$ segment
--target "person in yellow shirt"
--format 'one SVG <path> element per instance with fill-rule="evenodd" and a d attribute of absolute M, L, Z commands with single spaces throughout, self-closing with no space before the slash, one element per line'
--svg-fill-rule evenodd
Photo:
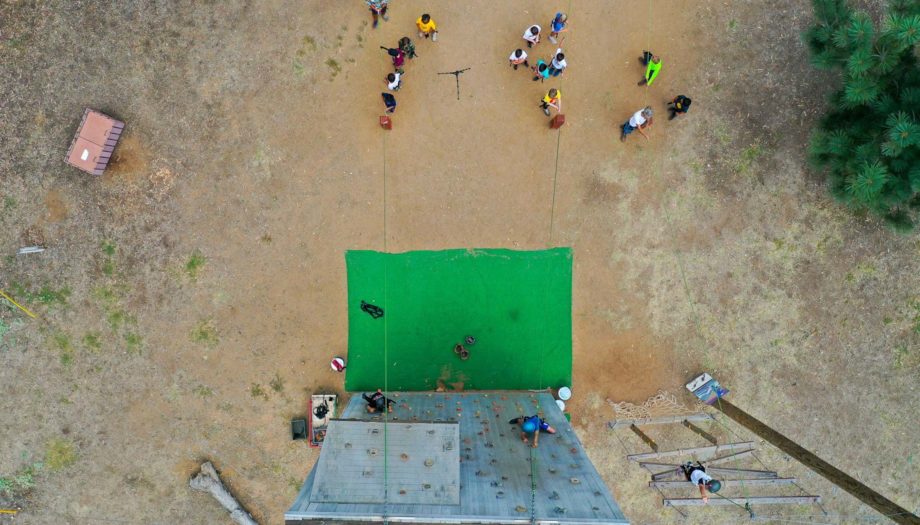
<path fill-rule="evenodd" d="M 437 26 L 435 22 L 429 14 L 424 14 L 419 18 L 417 19 L 416 24 L 419 30 L 419 37 L 427 38 L 431 37 L 432 41 L 437 41 Z"/>
<path fill-rule="evenodd" d="M 557 112 L 561 112 L 561 90 L 552 87 L 542 99 L 541 107 L 546 115 L 550 117 L 550 107 L 554 108 Z"/>

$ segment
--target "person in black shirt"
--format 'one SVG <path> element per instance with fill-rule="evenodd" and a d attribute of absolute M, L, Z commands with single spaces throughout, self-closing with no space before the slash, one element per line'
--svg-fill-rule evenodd
<path fill-rule="evenodd" d="M 686 113 L 689 109 L 691 103 L 691 99 L 683 95 L 679 95 L 673 99 L 673 101 L 669 102 L 667 106 L 669 113 L 669 120 L 673 120 L 677 115 Z"/>
<path fill-rule="evenodd" d="M 362 393 L 362 397 L 367 403 L 367 412 L 372 413 L 383 412 L 386 407 L 387 412 L 392 412 L 392 406 L 395 402 L 385 397 L 381 390 L 379 389 L 374 394 L 369 395 Z"/>

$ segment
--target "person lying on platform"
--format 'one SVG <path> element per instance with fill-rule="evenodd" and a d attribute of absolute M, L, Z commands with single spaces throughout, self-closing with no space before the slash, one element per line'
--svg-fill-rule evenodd
<path fill-rule="evenodd" d="M 366 408 L 369 413 L 383 412 L 386 408 L 387 413 L 394 411 L 391 405 L 396 403 L 394 401 L 387 398 L 385 396 L 379 388 L 377 391 L 369 396 L 366 394 L 362 393 L 363 399 L 368 403 Z"/>
<path fill-rule="evenodd" d="M 705 467 L 698 461 L 695 466 L 689 461 L 681 467 L 687 480 L 698 486 L 703 500 L 704 504 L 708 504 L 709 499 L 707 495 L 707 490 L 711 493 L 717 493 L 721 488 L 721 482 L 714 479 L 705 472 Z"/>
<path fill-rule="evenodd" d="M 524 416 L 513 419 L 508 422 L 511 424 L 517 424 L 521 426 L 521 438 L 524 443 L 528 443 L 528 434 L 534 434 L 532 447 L 537 449 L 540 431 L 546 432 L 550 434 L 555 434 L 556 430 L 537 415 L 524 417 Z"/>

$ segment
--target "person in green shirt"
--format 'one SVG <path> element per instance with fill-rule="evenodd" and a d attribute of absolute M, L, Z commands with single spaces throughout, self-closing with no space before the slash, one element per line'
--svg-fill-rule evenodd
<path fill-rule="evenodd" d="M 637 85 L 651 85 L 657 77 L 661 69 L 662 65 L 660 57 L 648 51 L 644 51 L 643 55 L 640 59 L 641 63 L 646 66 L 646 70 L 644 78 Z"/>

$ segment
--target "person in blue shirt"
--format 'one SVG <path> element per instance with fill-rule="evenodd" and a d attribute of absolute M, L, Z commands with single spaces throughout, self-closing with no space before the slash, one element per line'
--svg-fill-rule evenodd
<path fill-rule="evenodd" d="M 554 17 L 550 25 L 550 31 L 549 40 L 554 44 L 558 43 L 556 37 L 558 37 L 559 33 L 563 32 L 567 30 L 567 15 L 561 12 L 557 12 Z"/>
<path fill-rule="evenodd" d="M 535 76 L 531 79 L 534 81 L 540 80 L 542 82 L 550 77 L 550 69 L 548 65 L 543 59 L 539 59 L 536 64 L 536 65 L 531 68 Z"/>
<path fill-rule="evenodd" d="M 520 425 L 522 431 L 521 438 L 524 443 L 528 443 L 528 434 L 534 434 L 532 447 L 537 449 L 539 437 L 541 431 L 551 434 L 555 434 L 556 430 L 536 415 L 524 416 L 513 419 L 508 423 Z"/>

